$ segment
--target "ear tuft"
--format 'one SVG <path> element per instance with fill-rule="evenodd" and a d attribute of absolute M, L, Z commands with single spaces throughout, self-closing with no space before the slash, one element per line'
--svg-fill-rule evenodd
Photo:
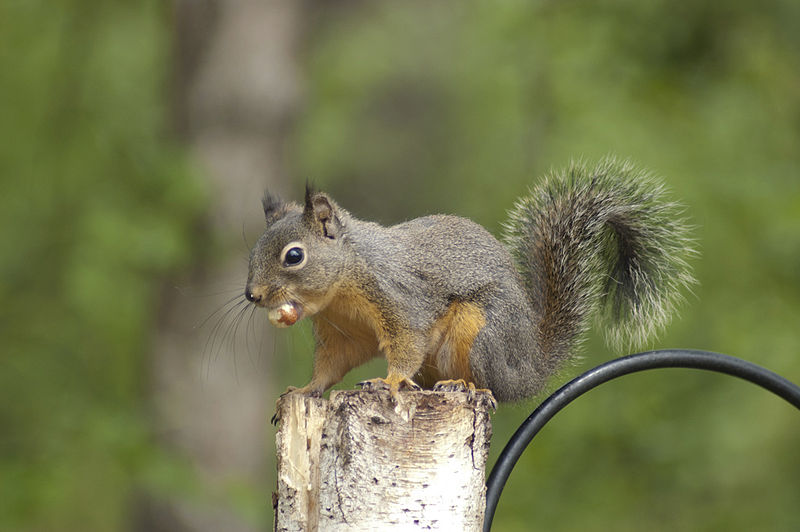
<path fill-rule="evenodd" d="M 276 195 L 271 194 L 269 191 L 265 191 L 262 201 L 263 208 L 267 225 L 267 227 L 282 217 L 287 212 L 287 204 Z"/>
<path fill-rule="evenodd" d="M 311 182 L 307 180 L 305 184 L 305 204 L 306 206 L 310 204 L 313 196 L 315 195 L 315 191 L 314 187 Z"/>

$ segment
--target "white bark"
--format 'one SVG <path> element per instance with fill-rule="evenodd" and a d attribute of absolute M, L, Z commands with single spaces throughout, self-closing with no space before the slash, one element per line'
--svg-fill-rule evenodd
<path fill-rule="evenodd" d="M 276 504 L 276 531 L 317 530 L 481 530 L 485 504 L 485 467 L 491 435 L 489 394 L 478 393 L 472 402 L 465 393 L 445 392 L 402 392 L 402 403 L 396 406 L 388 394 L 359 391 L 332 392 L 330 401 L 293 395 L 285 396 L 277 406 L 281 421 L 277 437 L 278 463 L 278 488 Z"/>

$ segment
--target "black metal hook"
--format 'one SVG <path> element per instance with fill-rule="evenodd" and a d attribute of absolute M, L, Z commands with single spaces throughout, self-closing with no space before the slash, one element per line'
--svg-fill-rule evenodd
<path fill-rule="evenodd" d="M 632 355 L 612 360 L 584 373 L 563 386 L 541 403 L 536 409 L 522 424 L 512 437 L 498 458 L 487 480 L 486 507 L 483 530 L 487 532 L 491 529 L 492 522 L 501 493 L 514 466 L 533 438 L 552 417 L 572 401 L 601 384 L 622 376 L 646 370 L 665 368 L 685 368 L 705 370 L 721 373 L 747 380 L 775 394 L 800 409 L 800 387 L 777 374 L 753 363 L 727 355 L 712 352 L 695 350 L 658 350 Z"/>

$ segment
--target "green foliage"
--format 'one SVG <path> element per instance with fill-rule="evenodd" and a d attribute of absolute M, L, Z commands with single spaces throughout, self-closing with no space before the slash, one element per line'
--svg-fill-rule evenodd
<path fill-rule="evenodd" d="M 11 530 L 108 530 L 122 528 L 136 482 L 147 483 L 172 470 L 171 479 L 185 475 L 184 468 L 154 449 L 144 417 L 145 357 L 162 275 L 186 264 L 194 249 L 193 232 L 205 196 L 165 131 L 165 51 L 170 47 L 163 9 L 156 1 L 133 5 L 72 1 L 59 3 L 7 2 L 0 5 L 0 100 L 0 276 L 0 329 L 3 338 L 0 372 L 0 528 Z"/>
<path fill-rule="evenodd" d="M 364 3 L 326 15 L 308 57 L 310 82 L 308 107 L 295 144 L 297 175 L 311 176 L 356 214 L 388 223 L 439 210 L 470 216 L 499 234 L 505 211 L 536 177 L 579 156 L 595 161 L 607 153 L 628 157 L 663 176 L 696 227 L 701 256 L 694 264 L 701 282 L 665 335 L 653 347 L 681 346 L 714 350 L 744 357 L 800 382 L 800 154 L 800 9 L 795 1 L 684 2 L 616 0 L 607 2 L 404 2 Z M 573 405 L 543 432 L 517 468 L 499 506 L 497 530 L 665 530 L 798 529 L 800 522 L 795 506 L 800 497 L 800 426 L 796 411 L 756 389 L 728 378 L 675 371 L 626 379 Z M 537 401 L 517 406 L 503 405 L 495 419 L 494 456 Z M 564 371 L 554 385 L 618 353 L 609 352 L 594 336 L 582 361 Z"/>
<path fill-rule="evenodd" d="M 431 212 L 452 212 L 473 218 L 499 234 L 505 211 L 536 177 L 577 157 L 598 159 L 610 151 L 662 174 L 695 223 L 702 257 L 694 263 L 701 285 L 656 347 L 673 345 L 709 349 L 742 356 L 800 382 L 800 150 L 800 5 L 795 0 L 670 2 L 629 0 L 556 2 L 508 0 L 431 2 L 413 1 L 326 4 L 307 38 L 307 107 L 289 145 L 297 179 L 312 178 L 356 214 L 388 223 Z M 206 197 L 165 129 L 170 110 L 165 95 L 170 45 L 167 5 L 149 0 L 130 4 L 79 0 L 52 3 L 13 1 L 0 3 L 0 331 L 0 530 L 110 530 L 126 528 L 132 493 L 141 485 L 167 495 L 194 493 L 191 466 L 156 448 L 146 422 L 145 356 L 162 278 L 188 264 L 197 248 L 195 227 Z M 548 426 L 518 466 L 500 502 L 497 530 L 799 529 L 800 427 L 796 412 L 752 386 L 725 378 L 676 370 L 626 379 L 570 407 Z M 494 455 L 537 402 L 503 406 L 495 419 Z M 295 373 L 280 384 L 301 384 L 310 372 L 311 339 L 304 328 L 291 340 L 299 353 L 283 362 Z M 582 360 L 564 371 L 553 385 L 614 355 L 593 336 Z M 378 361 L 348 377 L 343 387 L 386 370 Z M 266 498 L 243 487 L 235 495 L 243 510 Z"/>

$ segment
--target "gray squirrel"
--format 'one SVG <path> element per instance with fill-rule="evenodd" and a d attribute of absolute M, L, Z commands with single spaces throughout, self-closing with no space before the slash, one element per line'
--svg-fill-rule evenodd
<path fill-rule="evenodd" d="M 368 389 L 388 388 L 396 399 L 400 389 L 489 389 L 499 401 L 516 401 L 536 394 L 575 350 L 593 317 L 605 318 L 606 339 L 614 346 L 642 344 L 665 326 L 682 294 L 694 281 L 687 259 L 695 252 L 680 205 L 667 199 L 663 185 L 630 163 L 609 157 L 592 167 L 579 162 L 549 176 L 515 203 L 505 227 L 504 244 L 469 219 L 446 215 L 426 216 L 388 227 L 355 218 L 325 194 L 307 187 L 304 204 L 288 203 L 268 194 L 263 199 L 266 229 L 251 251 L 245 295 L 250 302 L 267 309 L 270 322 L 279 327 L 292 325 L 304 317 L 311 318 L 316 342 L 312 380 L 303 388 L 288 387 L 287 392 L 320 395 L 352 369 L 381 354 L 387 358 L 388 376 L 364 382 Z"/>

